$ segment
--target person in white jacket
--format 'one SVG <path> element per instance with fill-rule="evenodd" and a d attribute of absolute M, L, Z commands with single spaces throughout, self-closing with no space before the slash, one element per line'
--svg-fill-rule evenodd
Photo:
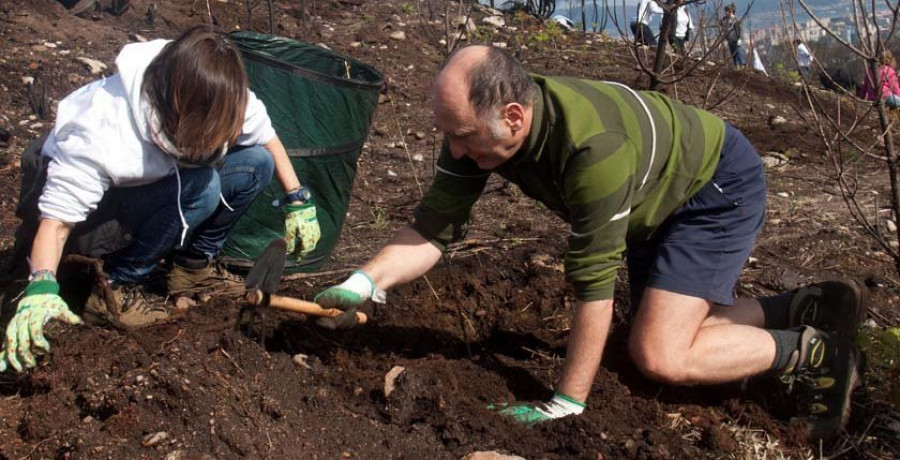
<path fill-rule="evenodd" d="M 630 24 L 631 31 L 634 35 L 636 44 L 641 45 L 656 46 L 657 40 L 649 25 L 652 20 L 654 15 L 661 15 L 665 12 L 656 0 L 640 0 L 637 9 L 637 15 Z"/>
<path fill-rule="evenodd" d="M 803 41 L 799 39 L 795 39 L 794 43 L 796 47 L 796 58 L 801 75 L 805 78 L 809 78 L 810 74 L 810 71 L 814 58 L 809 49 Z"/>
<path fill-rule="evenodd" d="M 686 56 L 685 47 L 685 43 L 690 40 L 691 33 L 693 29 L 692 19 L 685 5 L 677 7 L 676 14 L 676 20 L 674 26 L 669 35 L 671 44 L 673 45 L 681 56 Z"/>
<path fill-rule="evenodd" d="M 0 373 L 10 365 L 18 371 L 35 365 L 34 353 L 49 350 L 42 326 L 52 318 L 73 324 L 82 322 L 59 296 L 55 274 L 71 228 L 84 222 L 102 202 L 114 202 L 116 219 L 133 232 L 130 245 L 103 258 L 110 286 L 97 286 L 85 305 L 85 318 L 135 328 L 169 317 L 167 307 L 134 301 L 136 288 L 172 249 L 178 247 L 168 281 L 169 294 L 202 283 L 214 274 L 210 262 L 217 256 L 231 227 L 275 175 L 286 193 L 286 231 L 289 249 L 299 258 L 313 250 L 320 233 L 309 191 L 302 186 L 262 104 L 249 89 L 239 50 L 224 36 L 204 25 L 186 31 L 174 41 L 160 40 L 126 45 L 116 59 L 118 73 L 76 90 L 59 103 L 55 125 L 43 145 L 42 154 L 50 158 L 45 186 L 38 202 L 40 219 L 30 255 L 30 282 L 7 329 L 4 348 L 0 355 Z"/>

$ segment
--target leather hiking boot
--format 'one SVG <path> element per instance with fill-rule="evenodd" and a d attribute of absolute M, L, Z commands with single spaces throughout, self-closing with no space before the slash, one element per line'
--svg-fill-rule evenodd
<path fill-rule="evenodd" d="M 826 281 L 803 287 L 790 292 L 789 328 L 804 326 L 811 326 L 817 329 L 829 332 L 839 338 L 852 341 L 855 337 L 857 332 L 866 313 L 862 292 L 859 285 L 853 281 Z"/>
<path fill-rule="evenodd" d="M 110 324 L 117 327 L 139 328 L 170 319 L 170 314 L 164 300 L 144 293 L 138 285 L 105 284 L 104 282 L 99 282 L 94 285 L 91 293 L 86 302 L 83 314 L 86 321 L 94 324 L 105 325 Z"/>
<path fill-rule="evenodd" d="M 195 294 L 206 292 L 214 292 L 226 295 L 242 295 L 246 289 L 242 278 L 229 272 L 218 265 L 210 264 L 203 268 L 193 269 L 182 266 L 176 263 L 168 274 L 167 283 L 167 290 L 170 296 L 184 296 L 189 297 Z"/>
<path fill-rule="evenodd" d="M 791 419 L 791 424 L 800 424 L 804 427 L 809 443 L 828 439 L 838 434 L 845 427 L 850 415 L 852 391 L 860 384 L 861 364 L 861 354 L 857 347 L 849 341 L 834 337 L 825 332 L 804 326 L 799 349 L 792 354 L 790 367 L 780 379 L 789 386 L 787 390 L 798 406 L 798 415 Z"/>

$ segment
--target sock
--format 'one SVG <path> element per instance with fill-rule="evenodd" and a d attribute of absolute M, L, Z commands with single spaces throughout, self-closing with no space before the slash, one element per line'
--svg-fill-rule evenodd
<path fill-rule="evenodd" d="M 801 336 L 801 332 L 797 330 L 789 330 L 765 329 L 771 335 L 775 341 L 776 346 L 775 351 L 775 357 L 771 366 L 770 370 L 778 372 L 784 369 L 790 364 L 792 353 L 799 348 L 799 344 Z"/>
<path fill-rule="evenodd" d="M 790 304 L 795 292 L 791 291 L 789 292 L 767 297 L 762 297 L 757 299 L 762 307 L 765 319 L 764 328 L 769 329 L 784 329 L 789 326 Z"/>

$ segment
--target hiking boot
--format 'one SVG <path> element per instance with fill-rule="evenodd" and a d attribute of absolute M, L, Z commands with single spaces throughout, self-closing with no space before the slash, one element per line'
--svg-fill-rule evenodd
<path fill-rule="evenodd" d="M 110 324 L 117 327 L 140 328 L 169 319 L 170 314 L 164 300 L 159 298 L 153 299 L 142 291 L 140 285 L 128 285 L 112 283 L 107 284 L 103 281 L 98 281 L 94 286 L 91 293 L 86 302 L 83 314 L 85 320 L 93 324 L 104 325 Z"/>
<path fill-rule="evenodd" d="M 180 265 L 176 262 L 168 275 L 167 282 L 167 290 L 170 296 L 182 296 L 189 297 L 195 294 L 214 291 L 219 294 L 230 295 L 242 295 L 246 290 L 243 279 L 239 276 L 229 272 L 217 264 L 209 264 L 201 268 L 190 268 Z"/>
<path fill-rule="evenodd" d="M 854 281 L 825 281 L 800 288 L 785 294 L 791 296 L 789 309 L 789 328 L 801 326 L 810 326 L 833 334 L 842 339 L 852 341 L 855 337 L 866 312 L 863 303 L 863 296 L 859 285 Z"/>
<path fill-rule="evenodd" d="M 861 369 L 861 355 L 857 347 L 850 342 L 811 327 L 803 327 L 799 350 L 795 351 L 791 358 L 791 362 L 781 380 L 788 385 L 788 393 L 792 395 L 798 406 L 798 415 L 791 419 L 791 424 L 799 424 L 805 429 L 808 441 L 812 442 L 828 439 L 836 435 L 845 427 L 850 415 L 852 391 L 859 384 Z"/>

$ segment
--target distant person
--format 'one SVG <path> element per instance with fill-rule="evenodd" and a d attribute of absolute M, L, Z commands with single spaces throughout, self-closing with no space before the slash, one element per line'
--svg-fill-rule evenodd
<path fill-rule="evenodd" d="M 642 45 L 653 46 L 657 45 L 657 40 L 649 25 L 652 20 L 653 15 L 660 15 L 664 13 L 662 7 L 658 4 L 656 0 L 641 0 L 638 5 L 636 19 L 630 23 L 631 30 L 634 35 L 636 45 Z"/>
<path fill-rule="evenodd" d="M 892 108 L 896 108 L 900 107 L 900 85 L 896 71 L 895 72 L 896 63 L 895 59 L 889 50 L 885 50 L 884 54 L 880 60 L 879 77 L 881 84 L 881 97 L 887 106 Z M 867 70 L 861 91 L 863 99 L 875 101 L 878 95 L 876 90 L 877 86 L 870 72 Z"/>
<path fill-rule="evenodd" d="M 804 79 L 808 79 L 810 75 L 810 69 L 814 59 L 808 47 L 800 39 L 796 39 L 794 43 L 796 47 L 797 61 L 800 72 Z"/>
<path fill-rule="evenodd" d="M 741 38 L 742 34 L 741 22 L 736 16 L 736 8 L 733 3 L 725 6 L 725 15 L 720 21 L 720 29 L 728 44 L 729 49 L 733 64 L 739 69 L 743 68 L 746 64 L 746 58 L 742 46 Z"/>
<path fill-rule="evenodd" d="M 669 37 L 669 41 L 681 56 L 686 56 L 685 47 L 685 43 L 690 40 L 693 27 L 692 19 L 685 5 L 681 5 L 676 11 L 676 20 L 674 28 L 670 32 Z"/>

